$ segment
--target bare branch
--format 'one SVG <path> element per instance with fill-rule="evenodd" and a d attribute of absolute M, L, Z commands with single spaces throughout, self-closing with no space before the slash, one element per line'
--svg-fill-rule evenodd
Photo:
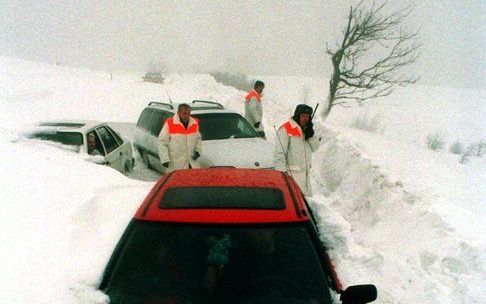
<path fill-rule="evenodd" d="M 400 73 L 403 67 L 413 64 L 417 59 L 421 45 L 417 42 L 418 38 L 418 32 L 410 32 L 402 29 L 401 25 L 404 19 L 412 13 L 414 7 L 411 5 L 399 10 L 386 14 L 387 2 L 378 5 L 373 2 L 369 8 L 364 7 L 362 0 L 356 7 L 350 7 L 346 25 L 343 30 L 343 36 L 340 42 L 336 44 L 336 49 L 330 49 L 326 43 L 327 53 L 332 56 L 333 72 L 330 82 L 329 97 L 330 102 L 327 110 L 329 114 L 331 106 L 344 104 L 352 100 L 359 102 L 388 95 L 393 92 L 394 87 L 415 83 L 421 77 L 412 75 L 407 76 Z"/>

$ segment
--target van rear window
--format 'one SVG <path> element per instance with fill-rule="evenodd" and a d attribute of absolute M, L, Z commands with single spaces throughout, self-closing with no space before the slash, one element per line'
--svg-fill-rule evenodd
<path fill-rule="evenodd" d="M 271 188 L 235 187 L 179 187 L 177 188 L 171 188 L 166 191 L 159 205 L 163 209 L 179 209 L 188 208 L 192 209 L 207 208 L 244 209 L 263 209 L 278 210 L 286 208 L 283 198 L 283 194 L 280 189 Z"/>
<path fill-rule="evenodd" d="M 142 112 L 137 123 L 137 127 L 143 128 L 148 130 L 150 118 L 153 111 L 152 109 L 145 108 Z"/>

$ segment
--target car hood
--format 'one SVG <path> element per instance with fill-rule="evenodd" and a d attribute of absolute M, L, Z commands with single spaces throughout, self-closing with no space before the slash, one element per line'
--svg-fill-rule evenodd
<path fill-rule="evenodd" d="M 200 162 L 202 167 L 221 166 L 231 166 L 243 168 L 269 168 L 273 167 L 273 150 L 274 148 L 272 144 L 260 138 L 230 138 L 232 139 L 202 141 L 202 150 Z"/>

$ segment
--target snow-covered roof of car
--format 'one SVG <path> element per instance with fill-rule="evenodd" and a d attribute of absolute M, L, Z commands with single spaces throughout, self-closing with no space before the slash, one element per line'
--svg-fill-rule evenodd
<path fill-rule="evenodd" d="M 34 129 L 38 130 L 40 129 L 44 130 L 67 131 L 77 131 L 83 133 L 91 129 L 104 123 L 100 121 L 90 120 L 54 120 L 52 121 L 44 121 L 39 123 L 35 125 Z"/>
<path fill-rule="evenodd" d="M 188 223 L 224 223 L 228 224 L 301 222 L 309 219 L 304 200 L 300 190 L 291 177 L 279 171 L 267 169 L 248 169 L 224 167 L 216 167 L 204 169 L 177 170 L 162 177 L 146 198 L 138 210 L 135 217 L 140 220 Z"/>

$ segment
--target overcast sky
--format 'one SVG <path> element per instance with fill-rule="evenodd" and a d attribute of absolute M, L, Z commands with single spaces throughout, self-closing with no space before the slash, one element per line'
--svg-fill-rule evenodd
<path fill-rule="evenodd" d="M 165 62 L 171 71 L 194 69 L 234 71 L 260 75 L 265 74 L 330 76 L 330 60 L 325 51 L 326 42 L 333 43 L 339 36 L 349 9 L 350 0 L 306 1 L 281 1 L 277 0 L 257 1 L 230 0 L 208 1 L 157 1 L 153 0 L 137 1 L 44 1 L 0 0 L 0 55 L 12 56 L 39 61 L 107 70 L 144 70 L 150 61 Z M 422 47 L 421 56 L 413 69 L 422 76 L 421 83 L 445 86 L 486 88 L 484 67 L 485 63 L 486 1 L 480 0 L 453 1 L 449 0 L 416 0 L 415 10 L 410 17 L 410 25 L 420 28 Z M 402 8 L 413 1 L 409 0 L 389 0 L 390 9 Z"/>

